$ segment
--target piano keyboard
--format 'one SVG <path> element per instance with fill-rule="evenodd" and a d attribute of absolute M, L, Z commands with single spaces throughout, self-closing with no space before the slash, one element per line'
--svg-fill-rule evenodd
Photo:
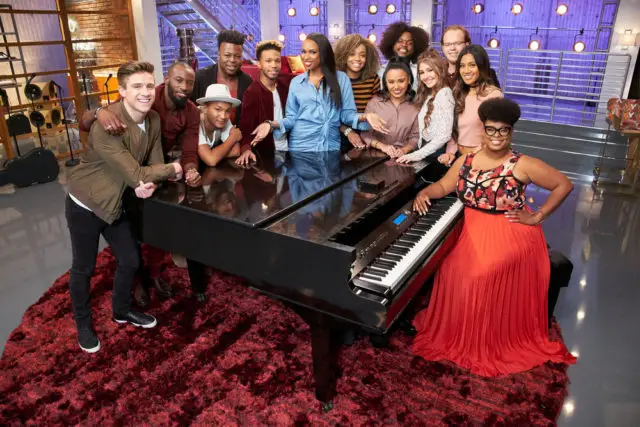
<path fill-rule="evenodd" d="M 406 230 L 359 273 L 353 278 L 353 285 L 384 295 L 393 294 L 398 286 L 403 284 L 418 266 L 440 241 L 442 235 L 463 209 L 463 204 L 456 198 L 451 197 L 434 201 L 428 215 L 420 216 L 406 209 L 404 215 L 411 216 L 414 221 Z"/>

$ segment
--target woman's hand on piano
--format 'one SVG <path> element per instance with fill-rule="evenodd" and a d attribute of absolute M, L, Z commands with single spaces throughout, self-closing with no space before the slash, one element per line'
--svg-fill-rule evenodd
<path fill-rule="evenodd" d="M 442 164 L 449 166 L 452 164 L 453 160 L 455 160 L 455 154 L 453 153 L 447 153 L 440 155 L 437 160 Z"/>
<path fill-rule="evenodd" d="M 256 157 L 254 153 L 250 150 L 249 149 L 245 151 L 236 159 L 235 164 L 244 167 L 249 167 L 252 162 L 256 162 Z"/>
<path fill-rule="evenodd" d="M 360 149 L 365 148 L 366 146 L 361 137 L 357 132 L 352 131 L 348 134 L 347 138 L 353 147 Z"/>
<path fill-rule="evenodd" d="M 411 161 L 407 154 L 403 154 L 403 155 L 397 158 L 396 161 L 397 163 L 404 164 L 410 163 Z"/>
<path fill-rule="evenodd" d="M 420 191 L 414 200 L 413 205 L 413 210 L 417 212 L 421 215 L 426 215 L 431 205 L 430 199 L 426 192 L 426 188 L 425 190 Z"/>

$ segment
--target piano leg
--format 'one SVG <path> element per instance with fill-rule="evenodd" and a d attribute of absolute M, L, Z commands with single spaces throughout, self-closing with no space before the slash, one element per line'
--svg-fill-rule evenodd
<path fill-rule="evenodd" d="M 333 408 L 332 400 L 336 392 L 335 385 L 335 380 L 337 369 L 337 359 L 339 347 L 337 329 L 335 323 L 331 317 L 315 311 L 304 309 L 300 307 L 292 307 L 306 322 L 310 328 L 312 343 L 312 355 L 316 398 L 321 402 L 323 412 L 327 412 Z"/>

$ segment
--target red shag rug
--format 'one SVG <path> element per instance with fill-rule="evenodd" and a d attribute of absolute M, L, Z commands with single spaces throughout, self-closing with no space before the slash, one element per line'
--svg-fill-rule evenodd
<path fill-rule="evenodd" d="M 474 376 L 450 363 L 427 362 L 410 354 L 411 338 L 399 332 L 392 335 L 389 349 L 374 349 L 367 339 L 360 339 L 352 346 L 342 348 L 339 359 L 341 369 L 333 411 L 324 414 L 314 396 L 309 328 L 290 308 L 246 287 L 241 279 L 217 272 L 210 278 L 208 303 L 198 307 L 189 297 L 187 270 L 174 266 L 169 256 L 162 260 L 146 260 L 166 264 L 165 277 L 172 281 L 177 295 L 169 301 L 155 301 L 150 309 L 158 318 L 159 326 L 148 331 L 111 322 L 111 291 L 115 261 L 108 248 L 99 255 L 92 287 L 93 320 L 103 348 L 92 356 L 81 351 L 77 345 L 68 292 L 68 273 L 58 279 L 39 301 L 27 310 L 19 327 L 10 336 L 0 362 L 0 425 L 157 425 L 379 425 L 383 424 L 476 426 L 553 425 L 561 410 L 568 382 L 565 365 L 546 364 L 524 373 L 491 379 Z M 551 331 L 556 340 L 561 338 L 557 324 Z M 426 297 L 417 302 L 425 306 Z"/>

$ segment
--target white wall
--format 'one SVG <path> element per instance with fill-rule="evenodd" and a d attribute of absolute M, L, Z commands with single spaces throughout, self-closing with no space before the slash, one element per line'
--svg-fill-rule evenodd
<path fill-rule="evenodd" d="M 621 0 L 619 6 L 617 16 L 614 25 L 614 33 L 612 40 L 610 52 L 629 54 L 631 56 L 631 60 L 624 91 L 624 97 L 627 97 L 631 84 L 633 73 L 638 57 L 639 49 L 638 42 L 640 30 L 640 0 Z M 619 40 L 626 29 L 631 29 L 633 34 L 636 35 L 636 46 L 625 48 L 619 45 Z"/>
<path fill-rule="evenodd" d="M 160 43 L 158 28 L 156 5 L 156 0 L 131 0 L 134 24 L 135 28 L 138 59 L 152 63 L 155 68 L 155 74 L 156 83 L 161 83 L 164 79 L 162 72 L 162 63 Z"/>
<path fill-rule="evenodd" d="M 412 1 L 411 10 L 411 25 L 418 26 L 422 28 L 429 34 L 431 34 L 433 4 L 433 0 L 418 0 Z"/>
<path fill-rule="evenodd" d="M 280 32 L 279 25 L 279 4 L 278 0 L 260 0 L 260 16 L 261 36 L 261 40 L 277 40 Z"/>

